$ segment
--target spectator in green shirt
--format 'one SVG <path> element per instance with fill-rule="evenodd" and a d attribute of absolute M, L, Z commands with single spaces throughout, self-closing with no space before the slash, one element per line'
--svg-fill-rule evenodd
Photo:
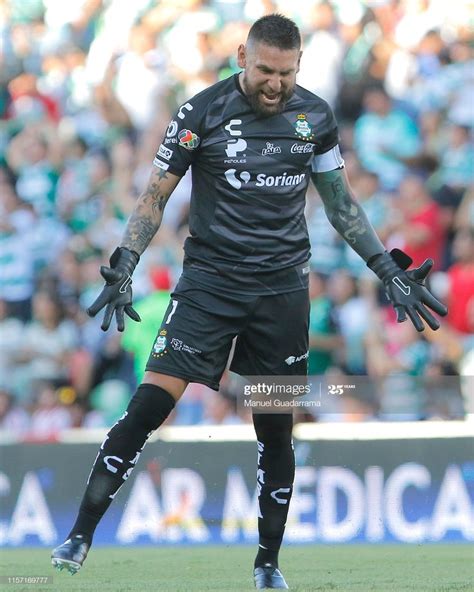
<path fill-rule="evenodd" d="M 333 304 L 327 294 L 326 281 L 324 276 L 313 271 L 310 276 L 310 296 L 311 304 L 309 330 L 309 347 L 308 370 L 309 375 L 319 375 L 324 374 L 329 367 L 333 365 L 334 352 L 343 345 L 342 339 L 338 332 L 338 328 L 333 313 Z"/>

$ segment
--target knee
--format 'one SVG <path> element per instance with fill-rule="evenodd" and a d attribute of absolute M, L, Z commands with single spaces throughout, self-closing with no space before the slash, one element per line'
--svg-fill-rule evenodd
<path fill-rule="evenodd" d="M 157 429 L 165 420 L 174 408 L 175 404 L 175 400 L 173 396 L 164 389 L 153 384 L 144 384 L 139 386 L 136 392 L 130 401 L 127 410 L 127 414 L 123 421 L 132 424 L 137 428 L 141 428 L 150 431 Z"/>
<path fill-rule="evenodd" d="M 149 384 L 157 386 L 163 389 L 173 397 L 175 401 L 178 401 L 184 392 L 188 384 L 186 380 L 176 377 L 151 371 L 146 371 L 143 380 L 142 384 Z"/>

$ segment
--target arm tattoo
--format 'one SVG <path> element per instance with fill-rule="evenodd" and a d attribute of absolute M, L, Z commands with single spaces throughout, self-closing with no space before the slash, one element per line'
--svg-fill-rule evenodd
<path fill-rule="evenodd" d="M 339 169 L 331 172 L 313 174 L 312 179 L 322 199 L 327 216 L 331 224 L 352 248 L 366 261 L 375 254 L 382 253 L 385 249 L 368 219 L 363 209 L 355 199 L 347 182 L 344 171 Z"/>
<path fill-rule="evenodd" d="M 140 255 L 142 254 L 152 239 L 161 225 L 164 209 L 168 199 L 175 185 L 171 180 L 166 172 L 160 169 L 154 171 L 147 188 L 144 192 L 138 199 L 133 212 L 128 220 L 121 246 L 134 251 Z"/>

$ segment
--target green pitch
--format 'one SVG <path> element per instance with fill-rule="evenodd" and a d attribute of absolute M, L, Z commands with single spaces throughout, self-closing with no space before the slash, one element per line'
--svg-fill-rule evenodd
<path fill-rule="evenodd" d="M 145 547 L 115 548 L 93 547 L 81 571 L 74 576 L 64 572 L 59 573 L 51 567 L 48 549 L 0 549 L 0 575 L 5 576 L 53 576 L 53 583 L 46 585 L 28 585 L 0 583 L 0 590 L 7 592 L 29 591 L 62 592 L 249 592 L 253 591 L 252 566 L 255 548 L 247 546 L 156 548 Z M 288 546 L 281 553 L 280 566 L 292 592 L 474 592 L 474 551 L 472 545 L 447 545 L 416 545 Z"/>

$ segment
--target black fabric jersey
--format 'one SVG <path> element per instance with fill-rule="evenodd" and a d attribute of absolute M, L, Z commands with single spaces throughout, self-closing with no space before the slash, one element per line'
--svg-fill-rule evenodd
<path fill-rule="evenodd" d="M 181 177 L 192 166 L 192 191 L 189 222 L 190 234 L 184 245 L 185 254 L 183 275 L 204 286 L 256 295 L 294 291 L 306 286 L 310 248 L 304 212 L 306 191 L 310 178 L 311 161 L 314 155 L 325 153 L 338 143 L 337 123 L 328 104 L 319 97 L 297 85 L 283 112 L 269 117 L 260 117 L 254 112 L 241 89 L 237 74 L 206 89 L 181 106 L 170 123 L 154 161 L 154 165 Z"/>

